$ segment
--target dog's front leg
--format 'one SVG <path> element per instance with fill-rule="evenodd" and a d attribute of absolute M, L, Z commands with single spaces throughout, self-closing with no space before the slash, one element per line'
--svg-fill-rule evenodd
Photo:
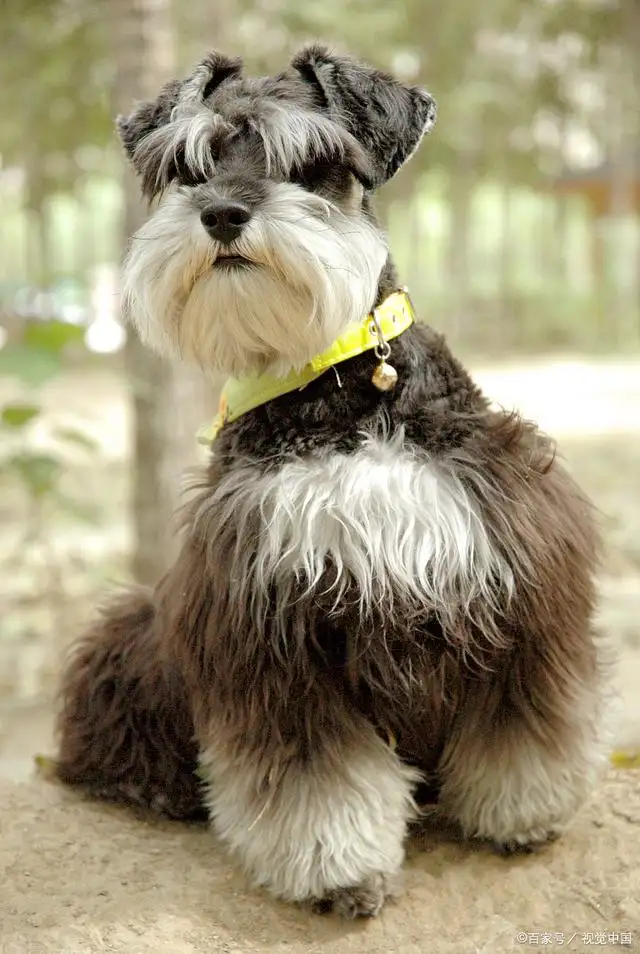
<path fill-rule="evenodd" d="M 403 862 L 406 828 L 413 809 L 412 793 L 417 774 L 402 763 L 368 723 L 356 716 L 332 711 L 330 725 L 322 725 L 318 699 L 306 705 L 297 700 L 285 731 L 270 723 L 267 712 L 258 724 L 253 718 L 238 718 L 238 710 L 210 726 L 203 748 L 203 768 L 208 784 L 208 799 L 214 830 L 239 859 L 254 881 L 285 901 L 316 902 L 321 909 L 334 909 L 347 917 L 376 916 L 396 886 Z M 299 730 L 293 738 L 291 726 L 298 722 Z"/>

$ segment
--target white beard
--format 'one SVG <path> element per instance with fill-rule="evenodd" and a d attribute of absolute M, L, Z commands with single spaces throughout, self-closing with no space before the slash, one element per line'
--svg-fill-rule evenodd
<path fill-rule="evenodd" d="M 163 356 L 185 358 L 199 364 L 204 371 L 239 375 L 269 369 L 281 375 L 305 365 L 312 357 L 327 348 L 352 322 L 361 320 L 374 305 L 379 277 L 389 252 L 383 236 L 359 211 L 344 211 L 323 198 L 292 184 L 276 184 L 233 246 L 224 250 L 247 258 L 256 265 L 238 268 L 213 266 L 223 247 L 209 238 L 199 219 L 200 210 L 190 193 L 182 190 L 169 193 L 151 218 L 134 236 L 124 271 L 124 294 L 127 311 L 142 340 Z"/>

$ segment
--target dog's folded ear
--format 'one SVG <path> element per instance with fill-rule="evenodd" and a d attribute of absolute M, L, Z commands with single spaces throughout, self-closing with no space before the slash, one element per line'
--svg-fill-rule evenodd
<path fill-rule="evenodd" d="M 158 131 L 180 122 L 184 114 L 190 114 L 199 109 L 204 110 L 207 98 L 225 80 L 239 76 L 242 70 L 242 61 L 237 58 L 229 58 L 215 51 L 202 60 L 187 79 L 171 81 L 164 85 L 155 101 L 139 103 L 129 116 L 117 116 L 116 126 L 127 155 L 143 179 L 143 189 L 146 195 L 153 195 L 157 189 L 166 186 L 175 173 L 175 164 L 163 162 L 162 142 L 173 139 L 175 148 L 179 148 L 177 129 L 172 131 L 166 130 L 167 135 L 157 136 Z M 211 112 L 211 120 L 216 120 Z"/>
<path fill-rule="evenodd" d="M 152 102 L 139 103 L 129 116 L 119 115 L 116 119 L 116 125 L 119 136 L 129 159 L 133 161 L 136 149 L 141 140 L 154 131 L 170 121 L 172 109 L 176 106 L 183 81 L 173 80 L 163 86 L 156 100 Z"/>
<path fill-rule="evenodd" d="M 299 52 L 291 63 L 304 80 L 315 87 L 319 103 L 335 121 L 339 122 L 359 141 L 371 158 L 376 172 L 375 187 L 379 186 L 390 179 L 416 150 L 423 136 L 434 125 L 436 117 L 436 104 L 432 97 L 421 88 L 402 85 L 390 75 L 352 59 L 334 54 L 324 46 L 312 45 Z"/>

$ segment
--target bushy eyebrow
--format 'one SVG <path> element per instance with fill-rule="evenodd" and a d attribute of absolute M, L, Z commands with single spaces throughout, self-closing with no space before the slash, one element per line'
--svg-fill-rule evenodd
<path fill-rule="evenodd" d="M 172 110 L 170 121 L 142 139 L 135 150 L 135 160 L 141 170 L 143 193 L 151 197 L 164 190 L 177 175 L 187 173 L 196 181 L 203 181 L 214 176 L 214 152 L 237 128 L 234 123 L 201 102 L 183 99 Z M 286 177 L 313 161 L 322 159 L 338 163 L 356 160 L 356 166 L 364 162 L 362 151 L 357 142 L 347 131 L 320 113 L 304 110 L 274 100 L 261 103 L 258 110 L 235 117 L 239 123 L 244 122 L 259 135 L 264 147 L 267 175 L 281 174 Z"/>
<path fill-rule="evenodd" d="M 233 127 L 220 115 L 200 103 L 179 103 L 172 112 L 170 121 L 142 139 L 136 148 L 134 158 L 142 169 L 142 186 L 145 194 L 152 195 L 166 188 L 182 166 L 195 178 L 209 178 L 213 173 L 214 164 L 212 146 L 233 132 Z"/>
<path fill-rule="evenodd" d="M 349 135 L 327 117 L 310 110 L 302 110 L 275 101 L 262 104 L 259 114 L 249 119 L 250 125 L 258 132 L 264 145 L 268 176 L 277 170 L 287 175 L 318 157 L 334 158 L 337 162 L 344 159 L 352 143 Z"/>

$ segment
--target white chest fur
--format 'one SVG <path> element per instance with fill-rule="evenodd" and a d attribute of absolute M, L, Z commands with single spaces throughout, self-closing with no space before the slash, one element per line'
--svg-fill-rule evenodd
<path fill-rule="evenodd" d="M 356 453 L 292 459 L 274 473 L 262 474 L 250 467 L 238 469 L 220 484 L 210 502 L 227 529 L 235 525 L 234 577 L 239 587 L 252 587 L 251 605 L 257 610 L 267 586 L 276 594 L 280 612 L 284 613 L 294 585 L 316 588 L 329 565 L 336 571 L 330 594 L 336 607 L 347 591 L 357 591 L 363 612 L 377 605 L 390 609 L 394 597 L 422 602 L 441 613 L 467 606 L 477 597 L 494 600 L 496 585 L 508 585 L 511 573 L 493 547 L 476 500 L 458 476 L 453 463 L 407 452 L 399 437 L 391 441 L 367 440 Z"/>

